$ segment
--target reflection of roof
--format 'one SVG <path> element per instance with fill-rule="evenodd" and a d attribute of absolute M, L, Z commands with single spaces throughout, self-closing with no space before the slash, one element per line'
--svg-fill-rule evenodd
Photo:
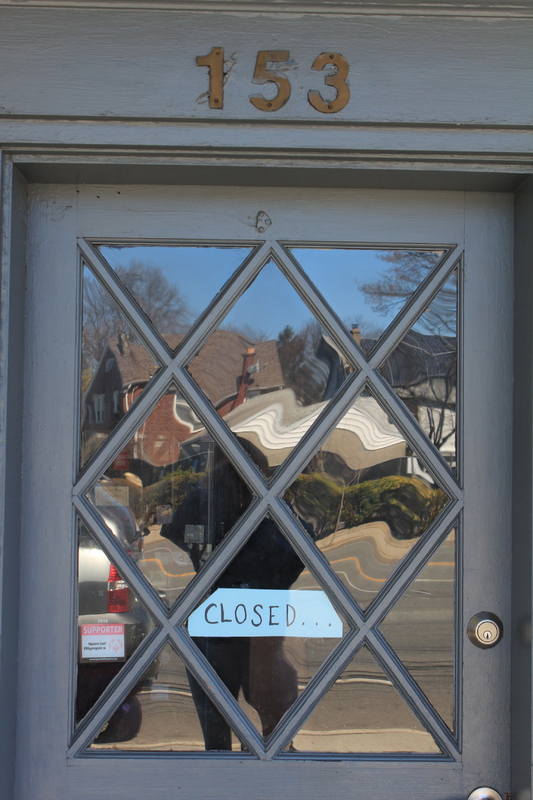
<path fill-rule="evenodd" d="M 254 346 L 256 351 L 256 357 L 252 364 L 258 368 L 254 373 L 251 388 L 259 388 L 263 389 L 283 386 L 284 381 L 275 340 L 257 342 Z"/>
<path fill-rule="evenodd" d="M 276 344 L 274 340 L 255 343 L 244 335 L 234 331 L 216 330 L 208 340 L 189 366 L 189 372 L 215 405 L 225 397 L 233 396 L 238 388 L 238 380 L 242 374 L 243 364 L 243 356 L 249 348 L 253 347 L 256 352 L 252 364 L 255 368 L 250 374 L 250 389 L 280 388 L 284 383 L 279 361 Z M 155 373 L 157 366 L 145 345 L 130 342 L 125 337 L 108 339 L 108 344 L 115 358 L 122 377 L 123 385 L 147 382 Z M 184 337 L 179 335 L 164 337 L 170 347 L 175 348 Z"/>
<path fill-rule="evenodd" d="M 108 339 L 108 345 L 115 358 L 122 377 L 122 382 L 124 386 L 135 383 L 143 383 L 148 381 L 155 373 L 157 369 L 157 365 L 148 350 L 144 345 L 133 343 L 129 341 L 124 337 Z"/>
<path fill-rule="evenodd" d="M 254 348 L 256 352 L 252 364 L 256 368 L 250 375 L 249 389 L 259 389 L 278 388 L 284 385 L 275 340 L 254 343 L 242 334 L 233 331 L 217 330 L 211 337 L 189 365 L 189 371 L 193 378 L 198 383 L 214 405 L 218 405 L 222 400 L 235 394 L 238 389 L 238 380 L 242 374 L 243 366 L 243 356 L 249 348 Z"/>

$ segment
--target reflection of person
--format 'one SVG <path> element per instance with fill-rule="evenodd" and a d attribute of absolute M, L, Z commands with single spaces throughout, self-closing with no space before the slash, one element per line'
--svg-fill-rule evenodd
<path fill-rule="evenodd" d="M 242 692 L 246 701 L 256 710 L 261 720 L 263 736 L 268 736 L 297 697 L 297 672 L 284 656 L 284 637 L 196 637 L 194 641 L 235 698 Z M 199 483 L 191 486 L 185 500 L 175 512 L 171 522 L 163 527 L 162 534 L 188 553 L 197 572 L 223 537 L 234 525 L 250 503 L 250 493 L 228 461 L 218 450 L 211 452 L 206 474 Z M 265 518 L 213 586 L 213 591 L 219 588 L 268 589 L 287 589 L 296 581 L 304 565 L 273 521 Z M 206 750 L 231 750 L 231 729 L 193 676 L 189 674 L 189 682 L 203 732 Z"/>

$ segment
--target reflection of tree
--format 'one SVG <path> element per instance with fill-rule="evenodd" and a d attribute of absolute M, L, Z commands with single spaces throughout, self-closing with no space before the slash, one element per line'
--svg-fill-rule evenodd
<path fill-rule="evenodd" d="M 409 539 L 418 537 L 428 528 L 446 503 L 446 495 L 440 488 L 432 486 L 415 477 L 392 475 L 343 487 L 335 480 L 319 472 L 301 474 L 283 496 L 301 517 L 312 525 L 318 540 L 341 528 L 353 528 L 367 523 L 379 521 L 387 523 L 396 538 Z"/>
<path fill-rule="evenodd" d="M 299 401 L 304 405 L 319 402 L 322 398 L 325 383 L 324 368 L 322 363 L 316 356 L 322 337 L 322 332 L 318 322 L 310 322 L 297 333 L 291 325 L 286 325 L 279 334 L 276 342 L 278 355 L 285 384 L 293 389 Z"/>
<path fill-rule="evenodd" d="M 419 420 L 432 442 L 439 449 L 455 437 L 455 415 L 457 368 L 456 339 L 457 313 L 457 272 L 454 271 L 422 314 L 411 331 L 405 337 L 382 367 L 383 374 Z M 390 319 L 402 308 L 438 262 L 438 254 L 434 252 L 402 251 L 393 251 L 380 257 L 391 265 L 382 278 L 372 283 L 363 284 L 360 288 L 367 298 L 372 309 Z"/>
<path fill-rule="evenodd" d="M 439 450 L 454 437 L 456 428 L 455 419 L 457 373 L 457 363 L 456 340 L 449 337 L 435 337 L 436 341 L 425 342 L 410 332 L 398 347 L 397 353 L 402 355 L 407 368 L 406 377 L 401 387 L 394 387 L 407 405 L 419 420 L 430 439 Z M 393 355 L 381 370 L 388 379 L 388 367 Z M 415 374 L 411 380 L 409 374 L 409 365 Z"/>
<path fill-rule="evenodd" d="M 178 288 L 170 283 L 159 267 L 132 260 L 127 266 L 118 266 L 115 271 L 122 283 L 131 293 L 156 328 L 163 334 L 175 334 L 181 331 L 189 316 L 187 305 Z M 84 279 L 83 304 L 83 367 L 85 380 L 91 376 L 98 363 L 108 339 L 122 335 L 133 341 L 137 340 L 136 334 L 116 303 L 97 279 L 86 268 Z"/>
<path fill-rule="evenodd" d="M 157 506 L 170 506 L 173 513 L 185 502 L 189 488 L 193 485 L 197 485 L 206 475 L 202 472 L 195 472 L 193 468 L 185 469 L 179 468 L 166 475 L 160 480 L 150 485 L 145 488 L 143 498 L 145 504 L 143 524 L 155 524 L 156 518 Z"/>
<path fill-rule="evenodd" d="M 360 289 L 368 299 L 371 308 L 389 319 L 399 312 L 406 302 L 418 288 L 438 262 L 440 254 L 430 251 L 393 251 L 380 255 L 381 259 L 391 265 L 382 278 L 374 282 L 361 285 Z M 437 335 L 456 335 L 456 312 L 457 280 L 454 272 L 420 320 L 419 325 L 429 333 Z"/>

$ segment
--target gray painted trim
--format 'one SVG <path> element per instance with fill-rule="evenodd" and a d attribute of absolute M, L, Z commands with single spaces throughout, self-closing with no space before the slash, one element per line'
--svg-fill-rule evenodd
<path fill-rule="evenodd" d="M 531 566 L 533 554 L 531 536 L 533 520 L 532 509 L 533 496 L 531 487 L 533 419 L 532 384 L 533 310 L 533 182 L 531 178 L 517 194 L 515 200 L 515 339 L 514 356 L 516 366 L 514 380 L 515 391 L 514 398 L 513 553 L 513 568 L 512 677 L 512 791 L 517 800 L 526 800 L 531 792 L 532 739 L 531 730 L 532 696 L 531 677 L 532 658 L 531 649 L 531 619 L 532 593 Z"/>
<path fill-rule="evenodd" d="M 386 2 L 373 2 L 354 0 L 317 0 L 310 2 L 303 0 L 25 0 L 23 7 L 37 7 L 64 8 L 75 7 L 189 11 L 200 12 L 235 13 L 294 14 L 309 13 L 333 16 L 346 15 L 377 15 L 474 16 L 509 17 L 529 17 L 533 15 L 533 7 L 530 1 L 501 0 L 497 3 L 490 0 L 471 0 L 467 3 L 457 0 L 422 2 L 399 0 L 390 0 Z M 18 0 L 0 0 L 0 5 L 20 7 L 22 3 Z"/>
<path fill-rule="evenodd" d="M 533 172 L 533 165 L 525 171 L 504 169 L 498 170 L 492 165 L 456 168 L 447 166 L 444 156 L 440 170 L 415 163 L 413 159 L 405 157 L 401 163 L 379 164 L 371 161 L 349 165 L 333 160 L 328 169 L 311 163 L 304 165 L 289 163 L 284 167 L 277 156 L 270 165 L 264 166 L 264 157 L 251 174 L 250 168 L 226 157 L 227 163 L 220 163 L 220 158 L 214 159 L 215 163 L 185 163 L 185 157 L 162 165 L 154 155 L 151 163 L 103 163 L 97 158 L 70 163 L 59 155 L 54 160 L 28 161 L 26 157 L 15 156 L 14 160 L 28 182 L 70 184 L 81 182 L 101 186 L 130 184 L 151 185 L 209 185 L 342 188 L 399 189 L 417 189 L 424 190 L 514 192 L 528 177 L 528 172 Z M 405 168 L 411 165 L 414 169 Z"/>
<path fill-rule="evenodd" d="M 2 318 L 0 334 L 0 380 L 1 384 L 0 411 L 0 660 L 0 783 L 6 800 L 14 796 L 15 780 L 17 685 L 18 598 L 20 581 L 19 570 L 20 561 L 19 546 L 21 487 L 20 475 L 22 455 L 22 416 L 20 412 L 22 392 L 24 340 L 26 185 L 20 173 L 13 169 L 10 160 L 3 155 L 0 162 L 2 202 L 1 230 L 2 238 L 1 261 L 1 300 Z"/>

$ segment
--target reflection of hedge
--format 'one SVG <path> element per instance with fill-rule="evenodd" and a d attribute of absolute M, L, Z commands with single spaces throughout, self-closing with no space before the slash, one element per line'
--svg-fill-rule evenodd
<path fill-rule="evenodd" d="M 178 469 L 167 475 L 161 480 L 150 486 L 144 488 L 144 499 L 146 510 L 146 520 L 152 520 L 155 516 L 157 506 L 170 505 L 173 512 L 185 499 L 187 492 L 187 488 L 192 484 L 196 484 L 203 478 L 205 473 L 194 472 L 192 468 L 188 470 Z"/>
<path fill-rule="evenodd" d="M 299 514 L 313 525 L 318 536 L 323 537 L 336 530 L 341 501 L 342 509 L 339 522 L 347 529 L 374 521 L 383 521 L 389 525 L 394 536 L 403 539 L 418 537 L 436 517 L 445 504 L 446 496 L 442 489 L 431 487 L 416 477 L 389 476 L 346 487 L 342 498 L 342 487 L 319 472 L 308 475 L 300 475 L 285 495 Z"/>

